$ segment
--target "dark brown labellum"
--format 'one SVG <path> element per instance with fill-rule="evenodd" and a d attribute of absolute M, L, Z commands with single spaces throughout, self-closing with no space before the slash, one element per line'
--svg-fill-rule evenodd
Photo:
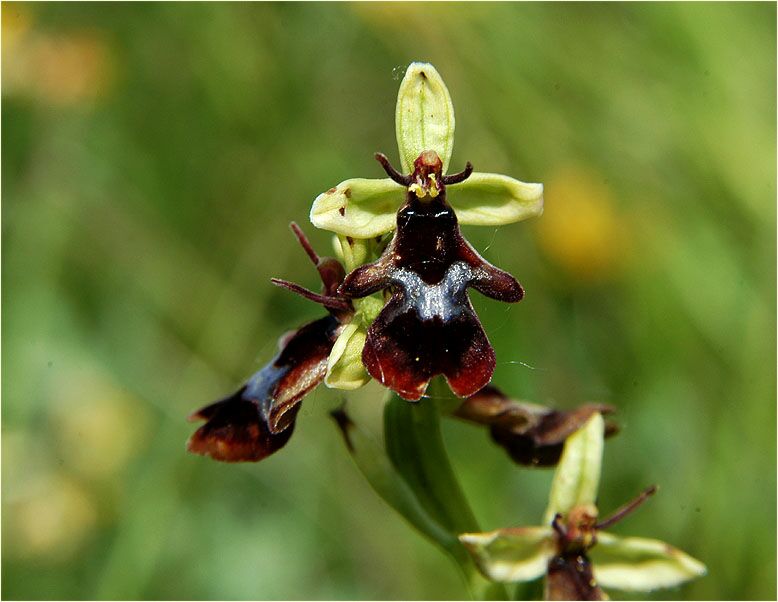
<path fill-rule="evenodd" d="M 464 401 L 454 413 L 456 417 L 472 422 L 488 426 L 493 440 L 499 445 L 505 448 L 512 459 L 518 464 L 544 467 L 556 465 L 559 461 L 566 438 L 580 428 L 596 412 L 607 414 L 614 411 L 614 407 L 603 404 L 586 404 L 569 411 L 556 410 L 535 404 L 524 403 L 512 400 L 495 387 L 487 386 L 471 397 Z M 605 433 L 606 437 L 616 433 L 619 429 L 613 421 L 607 421 Z"/>
<path fill-rule="evenodd" d="M 545 600 L 604 600 L 608 598 L 595 581 L 590 560 L 586 553 L 596 542 L 596 509 L 580 506 L 572 509 L 566 519 L 557 513 L 552 522 L 552 527 L 556 535 L 557 554 L 548 561 Z"/>
<path fill-rule="evenodd" d="M 226 462 L 259 461 L 283 447 L 291 435 L 302 398 L 323 380 L 326 372 L 327 359 L 340 329 L 340 323 L 331 315 L 304 326 L 286 340 L 278 355 L 233 395 L 198 410 L 189 419 L 208 421 L 195 432 L 188 442 L 188 451 Z"/>
<path fill-rule="evenodd" d="M 353 312 L 350 300 L 338 296 L 337 290 L 343 279 L 344 271 L 340 263 L 330 258 L 320 258 L 315 252 L 300 228 L 293 223 L 291 228 L 318 271 L 323 285 L 323 293 L 317 294 L 293 283 L 273 279 L 274 283 L 326 307 L 331 314 L 283 336 L 279 342 L 279 353 L 234 394 L 201 409 L 191 415 L 190 420 L 207 420 L 192 436 L 187 445 L 189 451 L 226 462 L 259 461 L 283 447 L 291 436 L 302 398 L 324 379 L 329 355 L 344 323 L 349 320 Z"/>
<path fill-rule="evenodd" d="M 585 553 L 568 553 L 554 556 L 548 563 L 546 583 L 545 599 L 554 601 L 565 600 L 596 601 L 608 599 L 603 590 L 599 587 L 594 579 L 591 562 Z"/>
<path fill-rule="evenodd" d="M 488 296 L 502 301 L 517 302 L 523 297 L 523 289 L 511 275 L 486 262 L 461 235 L 455 213 L 445 199 L 445 184 L 462 175 L 442 176 L 440 161 L 435 154 L 422 153 L 413 174 L 404 177 L 386 165 L 387 173 L 397 181 L 410 186 L 404 206 L 397 213 L 397 233 L 378 261 L 358 268 L 346 277 L 340 291 L 345 297 L 358 298 L 389 288 L 390 299 L 368 331 L 362 358 L 366 368 L 373 377 L 408 400 L 419 400 L 433 375 L 444 374 L 454 394 L 465 397 L 473 394 L 490 381 L 495 367 L 494 353 L 468 297 L 467 288 L 471 287 Z"/>

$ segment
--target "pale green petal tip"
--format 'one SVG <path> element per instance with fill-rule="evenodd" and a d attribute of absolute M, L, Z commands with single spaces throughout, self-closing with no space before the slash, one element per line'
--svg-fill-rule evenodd
<path fill-rule="evenodd" d="M 310 212 L 310 220 L 316 227 L 342 235 L 357 238 L 370 238 L 380 236 L 395 229 L 396 222 L 396 212 L 403 202 L 404 196 L 404 188 L 389 179 L 369 179 L 357 178 L 347 180 L 316 197 Z"/>
<path fill-rule="evenodd" d="M 481 572 L 491 581 L 506 582 L 531 581 L 542 576 L 546 571 L 548 560 L 554 555 L 553 531 L 547 527 L 529 527 L 518 529 L 505 529 L 481 533 L 467 533 L 459 535 L 459 539 L 468 551 Z"/>
<path fill-rule="evenodd" d="M 429 63 L 414 62 L 410 64 L 399 87 L 396 109 L 396 133 L 402 168 L 405 173 L 412 173 L 413 163 L 422 151 L 435 150 L 442 160 L 444 174 L 447 170 L 453 147 L 455 125 L 454 110 L 450 95 L 444 82 L 437 70 Z"/>
<path fill-rule="evenodd" d="M 371 379 L 361 362 L 361 354 L 365 343 L 366 333 L 359 323 L 352 322 L 346 326 L 336 341 L 329 357 L 325 379 L 325 385 L 331 388 L 345 390 L 354 390 L 366 384 Z"/>
<path fill-rule="evenodd" d="M 604 438 L 604 421 L 601 413 L 595 413 L 579 430 L 567 438 L 560 461 L 557 467 L 552 486 L 548 508 L 544 516 L 544 524 L 549 524 L 557 513 L 567 515 L 570 510 L 577 506 L 594 505 L 599 484 Z"/>
<path fill-rule="evenodd" d="M 674 587 L 691 580 L 703 576 L 707 573 L 707 568 L 703 563 L 675 547 L 659 540 L 636 537 L 622 537 L 601 533 L 598 537 L 598 543 L 591 551 L 591 557 L 594 564 L 595 577 L 601 586 L 628 591 L 650 591 L 661 588 Z"/>
<path fill-rule="evenodd" d="M 349 237 L 341 235 L 335 235 L 333 242 L 333 246 L 337 257 L 342 263 L 347 273 L 351 272 L 357 267 L 368 261 L 369 247 L 368 241 L 364 239 Z"/>
<path fill-rule="evenodd" d="M 325 385 L 331 388 L 343 390 L 352 390 L 362 387 L 371 379 L 365 368 L 361 357 L 366 339 L 367 329 L 377 316 L 383 306 L 383 302 L 375 297 L 367 297 L 353 300 L 355 308 L 355 314 L 350 323 L 346 325 L 334 345 L 328 359 L 327 371 L 324 379 Z"/>
<path fill-rule="evenodd" d="M 538 183 L 525 183 L 505 175 L 475 172 L 464 182 L 447 187 L 448 200 L 456 212 L 459 222 L 465 225 L 494 226 L 506 225 L 542 215 L 544 203 L 543 185 Z"/>

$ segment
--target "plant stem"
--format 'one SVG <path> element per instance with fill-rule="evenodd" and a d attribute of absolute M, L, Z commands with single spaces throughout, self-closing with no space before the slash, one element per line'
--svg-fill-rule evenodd
<path fill-rule="evenodd" d="M 480 531 L 475 517 L 459 484 L 446 452 L 440 428 L 441 408 L 456 402 L 441 378 L 432 381 L 429 388 L 430 396 L 417 403 L 408 402 L 393 394 L 387 403 L 384 416 L 385 440 L 387 452 L 393 464 L 429 515 L 453 536 L 444 542 L 438 541 L 448 552 L 460 569 L 471 596 L 475 599 L 508 599 L 504 586 L 487 581 L 478 571 L 469 554 L 456 537 L 459 533 Z"/>

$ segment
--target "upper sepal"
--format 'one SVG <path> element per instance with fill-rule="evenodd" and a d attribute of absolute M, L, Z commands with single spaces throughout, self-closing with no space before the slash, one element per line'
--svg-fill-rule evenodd
<path fill-rule="evenodd" d="M 423 152 L 430 150 L 435 151 L 442 160 L 443 172 L 447 170 L 453 147 L 455 125 L 454 110 L 450 95 L 443 80 L 435 68 L 429 63 L 413 62 L 409 66 L 399 88 L 395 114 L 397 142 L 400 155 L 401 165 L 405 173 L 412 172 L 415 159 Z"/>
<path fill-rule="evenodd" d="M 550 524 L 557 514 L 566 516 L 573 508 L 595 506 L 600 477 L 605 427 L 603 416 L 598 412 L 591 416 L 579 430 L 567 438 L 552 484 L 549 503 L 543 519 L 544 524 Z"/>

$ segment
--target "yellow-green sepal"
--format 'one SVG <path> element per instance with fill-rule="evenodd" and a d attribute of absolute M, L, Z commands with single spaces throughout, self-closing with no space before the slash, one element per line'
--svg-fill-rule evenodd
<path fill-rule="evenodd" d="M 396 226 L 396 212 L 403 202 L 405 189 L 390 179 L 374 179 L 356 178 L 343 181 L 335 187 L 319 195 L 314 201 L 310 214 L 310 220 L 316 227 L 345 236 L 366 239 L 379 236 L 394 230 Z"/>
<path fill-rule="evenodd" d="M 435 68 L 429 63 L 413 62 L 409 66 L 399 88 L 396 109 L 396 135 L 403 173 L 412 173 L 415 159 L 424 151 L 432 150 L 437 153 L 443 163 L 443 173 L 447 170 L 453 147 L 455 126 L 453 103 L 445 83 Z"/>
<path fill-rule="evenodd" d="M 660 588 L 673 587 L 703 575 L 707 572 L 705 565 L 677 548 L 659 540 L 637 537 L 620 537 L 601 532 L 597 536 L 597 544 L 590 552 L 590 557 L 593 563 L 595 577 L 601 586 L 629 591 L 649 591 Z"/>
<path fill-rule="evenodd" d="M 543 519 L 543 525 L 550 525 L 557 513 L 566 516 L 572 508 L 579 506 L 594 506 L 599 485 L 604 439 L 604 419 L 600 413 L 596 413 L 577 431 L 567 438 L 552 484 L 548 507 Z"/>
<path fill-rule="evenodd" d="M 495 226 L 510 224 L 541 215 L 543 211 L 543 185 L 536 183 L 525 183 L 505 175 L 475 172 L 462 183 L 447 186 L 447 199 L 453 208 L 460 223 L 466 225 Z"/>
<path fill-rule="evenodd" d="M 501 582 L 531 581 L 540 577 L 546 573 L 548 561 L 554 554 L 555 550 L 553 532 L 550 526 L 541 527 L 512 528 L 480 533 L 467 533 L 459 535 L 459 539 L 470 553 L 482 573 L 491 580 Z"/>

